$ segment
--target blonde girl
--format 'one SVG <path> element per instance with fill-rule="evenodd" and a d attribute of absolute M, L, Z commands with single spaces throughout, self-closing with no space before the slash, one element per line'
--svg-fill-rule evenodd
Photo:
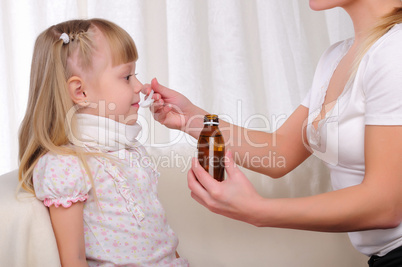
<path fill-rule="evenodd" d="M 147 156 L 145 150 L 135 139 L 141 128 L 136 122 L 142 85 L 135 75 L 136 61 L 139 57 L 133 40 L 123 29 L 111 22 L 100 19 L 68 21 L 52 26 L 40 34 L 36 40 L 32 62 L 28 108 L 20 130 L 20 160 L 19 177 L 21 185 L 24 189 L 35 194 L 48 207 L 59 251 L 62 266 L 188 266 L 187 260 L 177 257 L 176 249 L 178 244 L 177 237 L 167 223 L 163 208 L 157 197 L 157 179 L 159 174 Z"/>
<path fill-rule="evenodd" d="M 228 144 L 227 180 L 221 183 L 214 180 L 194 159 L 192 167 L 188 174 L 188 183 L 192 197 L 212 211 L 253 225 L 332 232 L 349 232 L 351 242 L 359 251 L 370 257 L 369 266 L 402 266 L 402 30 L 402 2 L 398 0 L 309 0 L 312 10 L 324 10 L 336 7 L 342 8 L 351 16 L 356 34 L 353 38 L 332 45 L 322 56 L 318 64 L 311 90 L 299 107 L 274 134 L 244 129 L 222 121 L 220 129 L 234 129 L 222 132 L 225 140 L 232 140 Z M 233 153 L 238 164 L 250 169 L 278 179 L 297 167 L 312 154 L 323 160 L 330 169 L 334 191 L 304 198 L 270 199 L 261 197 L 244 175 L 234 164 Z M 182 129 L 197 139 L 202 128 L 202 115 L 208 113 L 194 105 L 186 97 L 153 81 L 142 92 L 149 92 L 152 86 L 159 104 L 155 108 L 155 118 L 168 127 Z M 286 164 L 268 167 L 246 159 L 263 158 L 270 153 L 285 159 Z"/>

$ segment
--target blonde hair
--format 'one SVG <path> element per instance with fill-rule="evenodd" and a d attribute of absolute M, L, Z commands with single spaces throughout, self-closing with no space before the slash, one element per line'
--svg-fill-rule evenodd
<path fill-rule="evenodd" d="M 395 8 L 392 12 L 388 14 L 379 20 L 373 28 L 368 32 L 367 36 L 358 50 L 352 69 L 352 78 L 356 73 L 359 65 L 363 57 L 374 44 L 377 41 L 384 35 L 394 26 L 397 24 L 402 23 L 402 8 L 398 7 L 400 8 Z"/>
<path fill-rule="evenodd" d="M 85 159 L 88 154 L 72 146 L 65 146 L 69 144 L 68 133 L 68 127 L 65 122 L 69 110 L 75 106 L 67 90 L 67 81 L 72 74 L 67 61 L 73 54 L 78 52 L 78 60 L 84 71 L 90 70 L 92 66 L 92 53 L 96 45 L 93 38 L 94 27 L 100 30 L 106 38 L 112 54 L 112 62 L 113 66 L 138 60 L 138 55 L 134 41 L 122 28 L 111 22 L 101 19 L 90 19 L 88 20 L 71 20 L 52 26 L 40 34 L 36 40 L 32 60 L 28 104 L 25 116 L 20 127 L 19 138 L 19 176 L 20 186 L 28 192 L 35 193 L 32 178 L 34 168 L 40 157 L 49 152 L 68 155 L 76 155 L 81 161 L 88 175 L 92 177 Z M 62 33 L 67 33 L 71 42 L 65 45 L 60 37 Z"/>

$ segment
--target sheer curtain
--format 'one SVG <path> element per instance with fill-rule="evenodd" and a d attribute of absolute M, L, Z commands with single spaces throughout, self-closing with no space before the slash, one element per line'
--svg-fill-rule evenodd
<path fill-rule="evenodd" d="M 72 0 L 56 1 L 2 0 L 0 4 L 0 120 L 0 175 L 18 167 L 18 129 L 26 108 L 29 82 L 30 65 L 34 41 L 37 35 L 47 27 L 67 19 L 100 17 L 114 21 L 130 33 L 136 43 L 139 53 L 137 69 L 139 79 L 145 83 L 157 76 L 159 82 L 184 94 L 197 105 L 234 123 L 267 131 L 275 130 L 299 104 L 310 87 L 316 64 L 323 51 L 334 42 L 352 36 L 353 32 L 351 22 L 342 10 L 336 9 L 324 12 L 314 12 L 309 9 L 308 1 L 294 0 L 132 0 L 109 1 L 105 0 Z M 143 143 L 153 146 L 173 146 L 179 143 L 189 143 L 193 146 L 195 141 L 176 131 L 169 130 L 153 122 L 149 111 L 141 110 L 141 123 L 144 130 L 140 138 Z"/>

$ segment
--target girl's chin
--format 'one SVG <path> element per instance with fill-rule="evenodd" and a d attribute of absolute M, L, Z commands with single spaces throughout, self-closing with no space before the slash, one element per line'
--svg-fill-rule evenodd
<path fill-rule="evenodd" d="M 121 118 L 117 121 L 119 122 L 127 125 L 133 125 L 137 122 L 138 118 L 138 114 L 132 114 L 122 119 Z"/>
<path fill-rule="evenodd" d="M 340 5 L 340 3 L 338 0 L 337 2 L 335 1 L 317 0 L 310 0 L 309 3 L 310 8 L 315 11 L 321 11 L 331 9 Z"/>
<path fill-rule="evenodd" d="M 138 121 L 136 120 L 131 120 L 127 122 L 120 122 L 125 124 L 128 125 L 133 125 Z"/>

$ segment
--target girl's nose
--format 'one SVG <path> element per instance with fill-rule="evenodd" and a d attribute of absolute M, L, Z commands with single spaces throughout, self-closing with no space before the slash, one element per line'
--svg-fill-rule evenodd
<path fill-rule="evenodd" d="M 135 79 L 134 92 L 138 94 L 140 93 L 143 86 L 143 85 L 136 77 Z"/>

